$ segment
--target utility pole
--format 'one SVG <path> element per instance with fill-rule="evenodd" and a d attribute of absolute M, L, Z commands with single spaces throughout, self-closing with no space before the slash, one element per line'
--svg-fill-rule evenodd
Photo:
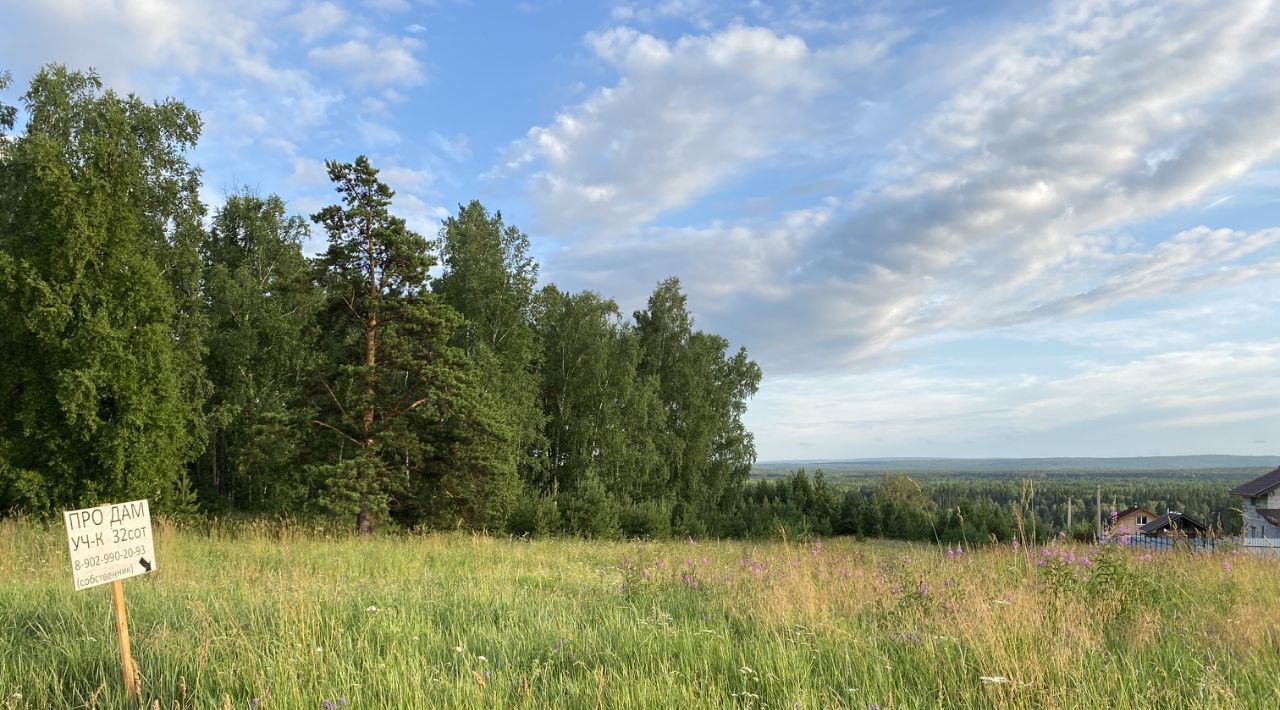
<path fill-rule="evenodd" d="M 1066 526 L 1069 537 L 1071 533 L 1072 523 L 1072 509 L 1073 499 L 1070 495 L 1067 502 Z"/>

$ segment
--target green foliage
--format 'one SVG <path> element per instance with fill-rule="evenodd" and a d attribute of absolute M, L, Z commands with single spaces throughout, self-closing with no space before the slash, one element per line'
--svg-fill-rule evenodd
<path fill-rule="evenodd" d="M 15 124 L 16 116 L 16 107 L 0 102 L 0 137 L 4 137 L 7 131 L 12 129 Z M 6 90 L 11 86 L 12 80 L 12 76 L 7 70 L 0 73 L 0 91 Z"/>
<path fill-rule="evenodd" d="M 529 255 L 529 237 L 504 221 L 500 212 L 491 216 L 479 201 L 472 201 L 444 222 L 439 234 L 442 274 L 432 282 L 433 291 L 464 318 L 450 341 L 467 355 L 480 374 L 479 384 L 486 389 L 494 406 L 489 413 L 507 433 L 505 450 L 501 452 L 503 467 L 516 467 L 525 482 L 537 482 L 545 465 L 543 431 L 543 415 L 538 399 L 539 352 L 533 321 L 533 305 L 538 266 Z"/>
<path fill-rule="evenodd" d="M 523 496 L 514 506 L 509 517 L 507 528 L 511 534 L 519 536 L 541 537 L 559 531 L 561 518 L 559 509 L 555 498 L 547 496 Z"/>
<path fill-rule="evenodd" d="M 193 145 L 201 127 L 197 116 L 175 100 L 150 104 L 103 89 L 97 76 L 54 66 L 38 72 L 22 102 L 29 119 L 24 133 L 6 146 L 0 166 L 0 360 L 0 394 L 8 404 L 0 414 L 0 466 L 15 475 L 0 486 L 0 509 L 19 507 L 33 512 L 148 496 L 163 511 L 186 460 L 195 451 L 205 384 L 198 358 L 204 333 L 192 308 L 191 246 L 199 231 L 198 171 L 187 164 L 184 151 Z"/>
<path fill-rule="evenodd" d="M 613 538 L 619 533 L 619 506 L 597 477 L 589 475 L 582 480 L 573 491 L 561 494 L 558 498 L 563 520 L 564 531 L 572 535 L 597 538 Z"/>
<path fill-rule="evenodd" d="M 628 502 L 623 504 L 619 512 L 619 527 L 626 538 L 650 539 L 661 539 L 671 536 L 671 505 L 663 501 L 652 500 L 639 502 Z"/>
<path fill-rule="evenodd" d="M 725 499 L 748 477 L 755 455 L 753 439 L 742 423 L 746 402 L 758 389 L 762 372 L 743 349 L 728 357 L 726 339 L 694 330 L 685 295 L 676 277 L 661 282 L 650 297 L 646 309 L 634 314 L 641 355 L 636 372 L 641 379 L 652 378 L 657 384 L 657 393 L 665 418 L 654 438 L 660 467 L 656 480 L 681 502 L 674 508 L 673 523 L 680 532 L 696 535 Z"/>
<path fill-rule="evenodd" d="M 321 503 L 330 510 L 354 509 L 358 529 L 367 533 L 375 520 L 394 514 L 407 524 L 460 525 L 490 528 L 502 524 L 519 490 L 518 473 L 508 455 L 513 431 L 500 415 L 496 394 L 482 386 L 478 367 L 450 343 L 461 322 L 458 314 L 427 288 L 428 270 L 432 267 L 431 244 L 389 212 L 393 192 L 377 178 L 377 171 L 363 155 L 350 164 L 328 162 L 329 173 L 344 204 L 327 207 L 312 217 L 327 233 L 330 247 L 318 262 L 321 283 L 330 300 L 320 319 L 329 361 L 315 423 L 331 432 L 328 457 L 313 469 L 322 482 Z"/>
<path fill-rule="evenodd" d="M 303 502 L 307 488 L 301 474 L 310 415 L 307 396 L 321 361 L 312 345 L 316 340 L 316 317 L 322 301 L 300 247 L 310 232 L 301 216 L 286 216 L 283 200 L 274 195 L 263 199 L 247 189 L 233 196 L 215 213 L 209 233 L 203 245 L 205 302 L 211 332 L 204 361 L 214 388 L 207 405 L 211 430 L 207 451 L 195 464 L 208 498 L 223 506 L 255 511 L 292 509 Z"/>

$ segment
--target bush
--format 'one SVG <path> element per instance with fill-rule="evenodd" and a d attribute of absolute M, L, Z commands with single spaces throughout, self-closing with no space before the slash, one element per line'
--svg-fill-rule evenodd
<path fill-rule="evenodd" d="M 670 505 L 660 501 L 648 501 L 644 502 L 623 504 L 619 513 L 619 523 L 624 536 L 631 538 L 663 538 L 671 536 L 671 527 L 670 523 L 671 515 Z"/>
<path fill-rule="evenodd" d="M 535 537 L 548 535 L 557 531 L 560 521 L 560 513 L 555 498 L 542 496 L 526 496 L 519 500 L 508 517 L 507 528 L 511 534 Z"/>
<path fill-rule="evenodd" d="M 560 500 L 563 513 L 563 529 L 568 533 L 590 538 L 609 538 L 616 537 L 619 531 L 619 513 L 618 506 L 598 478 L 588 475 L 573 492 L 561 495 Z"/>

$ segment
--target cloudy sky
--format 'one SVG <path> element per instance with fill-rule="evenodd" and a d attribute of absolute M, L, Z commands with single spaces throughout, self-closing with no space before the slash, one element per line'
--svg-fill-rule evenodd
<path fill-rule="evenodd" d="M 150 97 L 177 96 L 202 113 L 207 127 L 197 154 L 211 206 L 239 184 L 281 194 L 303 214 L 331 202 L 322 160 L 369 154 L 398 193 L 396 207 L 421 232 L 475 196 L 531 234 L 546 280 L 611 296 L 628 312 L 640 307 L 658 279 L 680 276 L 699 326 L 747 347 L 766 375 L 748 416 L 762 459 L 898 456 L 1102 456 L 1280 452 L 1280 41 L 1280 6 L 1267 0 L 1022 2 L 792 1 L 452 2 L 445 0 L 0 0 L 0 63 L 21 85 L 46 61 L 96 67 L 110 85 Z"/>

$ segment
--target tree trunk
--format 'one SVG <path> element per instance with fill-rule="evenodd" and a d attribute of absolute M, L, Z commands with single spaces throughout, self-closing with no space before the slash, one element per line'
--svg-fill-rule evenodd
<path fill-rule="evenodd" d="M 364 389 L 365 407 L 362 418 L 363 434 L 363 447 L 368 450 L 373 444 L 372 433 L 374 418 L 374 405 L 377 352 L 377 339 L 378 319 L 377 298 L 380 288 L 377 278 L 376 253 L 372 228 L 366 225 L 366 251 L 368 263 L 368 313 L 364 359 L 366 368 Z M 358 535 L 368 535 L 372 533 L 372 516 L 366 500 L 362 500 L 356 523 Z M 367 478 L 368 473 L 362 465 L 358 474 L 361 478 Z M 363 491 L 367 482 L 362 480 L 360 488 Z"/>

